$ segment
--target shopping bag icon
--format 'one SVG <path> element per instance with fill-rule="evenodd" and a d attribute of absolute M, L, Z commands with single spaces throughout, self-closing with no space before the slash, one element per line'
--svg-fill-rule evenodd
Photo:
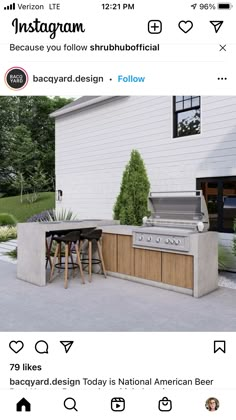
<path fill-rule="evenodd" d="M 172 401 L 170 400 L 166 397 L 165 397 L 161 400 L 159 400 L 158 405 L 159 412 L 160 411 L 164 412 L 164 411 L 168 412 L 172 410 Z"/>

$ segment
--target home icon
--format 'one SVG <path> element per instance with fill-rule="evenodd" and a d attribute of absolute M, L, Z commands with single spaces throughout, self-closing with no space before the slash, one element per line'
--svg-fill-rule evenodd
<path fill-rule="evenodd" d="M 16 411 L 19 412 L 23 411 L 30 412 L 31 410 L 31 404 L 24 398 L 22 398 L 16 405 Z"/>

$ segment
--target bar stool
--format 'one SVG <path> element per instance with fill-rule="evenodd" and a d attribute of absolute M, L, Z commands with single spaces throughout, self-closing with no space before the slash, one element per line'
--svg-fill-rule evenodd
<path fill-rule="evenodd" d="M 72 231 L 68 229 L 66 230 L 60 230 L 50 231 L 46 232 L 46 238 L 45 242 L 46 250 L 46 268 L 45 266 L 46 270 L 49 262 L 50 268 L 51 269 L 52 269 L 51 252 L 53 242 L 57 237 L 64 236 L 68 233 Z M 60 247 L 59 254 L 60 256 L 61 254 L 61 249 Z M 48 242 L 48 238 L 51 238 L 49 244 Z"/>
<path fill-rule="evenodd" d="M 68 288 L 68 270 L 73 268 L 73 272 L 76 267 L 79 267 L 81 276 L 82 284 L 85 284 L 83 270 L 80 257 L 79 247 L 81 232 L 79 231 L 72 231 L 63 236 L 54 237 L 54 239 L 57 243 L 53 261 L 51 271 L 49 282 L 52 282 L 54 273 L 55 267 L 60 268 L 65 270 L 64 281 L 64 288 Z M 69 256 L 71 256 L 71 247 L 73 243 L 76 251 L 77 259 L 77 263 L 73 263 L 73 258 L 70 264 L 69 262 Z M 61 247 L 63 243 L 65 246 L 65 261 L 66 262 L 62 263 L 61 258 Z M 58 257 L 59 263 L 55 263 Z"/>
<path fill-rule="evenodd" d="M 91 283 L 92 279 L 92 264 L 101 264 L 102 270 L 105 277 L 106 277 L 106 273 L 104 261 L 102 253 L 102 249 L 101 245 L 100 240 L 102 236 L 102 230 L 100 229 L 95 229 L 87 233 L 86 232 L 82 232 L 80 238 L 81 241 L 86 240 L 88 240 L 88 258 L 82 258 L 81 262 L 83 263 L 81 264 L 88 263 L 89 273 L 89 280 Z M 99 255 L 99 259 L 97 258 L 92 258 L 92 245 L 93 241 L 96 242 Z"/>

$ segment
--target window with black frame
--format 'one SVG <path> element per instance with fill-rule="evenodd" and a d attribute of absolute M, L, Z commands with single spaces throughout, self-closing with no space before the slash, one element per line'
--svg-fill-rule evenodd
<path fill-rule="evenodd" d="M 234 232 L 234 226 L 236 219 L 236 177 L 220 177 L 218 178 L 205 178 L 197 180 L 197 188 L 202 190 L 205 198 L 208 209 L 210 224 L 210 230 L 221 232 L 232 233 Z"/>
<path fill-rule="evenodd" d="M 201 100 L 200 96 L 174 96 L 173 102 L 174 102 L 173 106 L 174 112 L 174 137 L 180 137 L 199 134 L 201 133 Z"/>

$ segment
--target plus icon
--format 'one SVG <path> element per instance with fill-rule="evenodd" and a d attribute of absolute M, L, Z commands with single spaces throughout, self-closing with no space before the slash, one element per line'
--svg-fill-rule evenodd
<path fill-rule="evenodd" d="M 159 20 L 150 20 L 148 23 L 148 32 L 151 34 L 160 34 L 162 31 L 162 22 Z"/>

